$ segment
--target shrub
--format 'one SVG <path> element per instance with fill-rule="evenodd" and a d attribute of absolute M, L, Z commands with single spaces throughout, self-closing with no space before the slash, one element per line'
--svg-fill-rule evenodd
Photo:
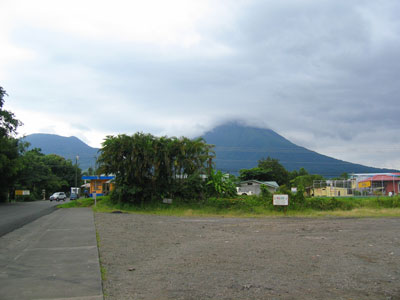
<path fill-rule="evenodd" d="M 336 210 L 334 209 L 350 210 L 358 206 L 359 206 L 357 201 L 356 200 L 355 202 L 353 198 L 348 199 L 342 198 L 325 198 L 322 197 L 318 198 L 310 198 L 306 199 L 305 203 L 305 207 L 312 209 L 319 210 Z"/>
<path fill-rule="evenodd" d="M 301 186 L 299 186 L 297 191 L 298 192 L 294 194 L 290 193 L 289 206 L 289 208 L 294 209 L 303 209 L 305 206 L 305 202 L 306 200 L 304 194 L 304 188 Z"/>
<path fill-rule="evenodd" d="M 383 198 L 377 198 L 377 200 L 376 201 L 379 207 L 390 208 L 395 208 L 400 207 L 400 198 L 398 197 L 387 197 Z"/>
<path fill-rule="evenodd" d="M 30 195 L 17 195 L 15 196 L 15 200 L 18 202 L 27 202 L 34 201 L 38 199 L 32 192 Z"/>

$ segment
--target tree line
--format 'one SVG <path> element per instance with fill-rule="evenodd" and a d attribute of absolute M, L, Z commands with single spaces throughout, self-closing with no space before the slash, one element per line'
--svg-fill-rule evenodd
<path fill-rule="evenodd" d="M 30 190 L 30 195 L 23 198 L 27 200 L 41 199 L 43 196 L 42 191 L 45 190 L 47 198 L 52 192 L 61 191 L 67 192 L 71 186 L 75 186 L 75 179 L 76 177 L 79 185 L 81 181 L 81 169 L 76 166 L 69 160 L 54 154 L 44 155 L 39 148 L 29 150 L 29 144 L 21 140 L 16 138 L 18 128 L 23 123 L 17 119 L 13 113 L 3 108 L 7 94 L 5 90 L 0 86 L 0 186 L 0 202 L 5 202 L 15 197 L 15 190 Z"/>
<path fill-rule="evenodd" d="M 214 169 L 213 159 L 215 155 L 212 145 L 208 145 L 201 137 L 193 140 L 184 137 L 180 138 L 156 137 L 150 134 L 137 133 L 131 136 L 126 135 L 108 136 L 103 143 L 100 150 L 101 154 L 98 161 L 99 167 L 102 172 L 115 175 L 115 188 L 111 195 L 111 199 L 116 203 L 142 204 L 146 202 L 158 202 L 164 198 L 173 198 L 182 201 L 204 200 L 208 197 L 231 197 L 236 195 L 236 185 L 241 181 L 254 179 L 261 181 L 275 181 L 280 185 L 282 190 L 288 189 L 292 186 L 301 187 L 301 190 L 312 185 L 313 181 L 323 179 L 323 176 L 310 174 L 303 168 L 289 172 L 275 159 L 269 157 L 260 160 L 256 168 L 240 170 L 239 178 Z"/>

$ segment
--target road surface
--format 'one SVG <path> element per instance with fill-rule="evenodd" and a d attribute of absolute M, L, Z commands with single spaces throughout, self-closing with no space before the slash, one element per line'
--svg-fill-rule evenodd
<path fill-rule="evenodd" d="M 64 202 L 61 202 L 45 200 L 45 201 L 26 202 L 8 203 L 0 203 L 0 237 L 35 220 L 40 217 L 50 213 L 55 210 L 57 205 Z"/>

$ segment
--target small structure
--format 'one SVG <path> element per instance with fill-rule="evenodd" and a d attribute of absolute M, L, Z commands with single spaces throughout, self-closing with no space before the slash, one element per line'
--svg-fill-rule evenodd
<path fill-rule="evenodd" d="M 347 179 L 345 180 L 314 180 L 312 188 L 310 187 L 306 189 L 307 195 L 317 197 L 345 197 L 354 196 L 354 191 L 356 187 L 356 181 L 353 179 Z"/>
<path fill-rule="evenodd" d="M 318 197 L 342 197 L 353 196 L 352 190 L 348 188 L 339 187 L 331 186 L 325 186 L 327 187 L 318 188 L 314 188 L 313 191 L 313 196 Z"/>
<path fill-rule="evenodd" d="M 111 191 L 113 190 L 114 186 L 113 180 L 116 176 L 106 176 L 102 175 L 96 176 L 98 175 L 94 175 L 90 176 L 82 176 L 83 181 L 84 180 L 90 180 L 90 189 L 89 194 L 91 198 L 95 192 L 97 196 L 101 196 L 106 195 Z"/>
<path fill-rule="evenodd" d="M 358 188 L 370 194 L 390 195 L 394 195 L 399 194 L 400 176 L 396 173 L 391 174 L 377 174 L 365 179 L 358 182 Z"/>
<path fill-rule="evenodd" d="M 261 192 L 261 185 L 265 185 L 270 192 L 273 193 L 277 191 L 279 187 L 279 185 L 274 181 L 264 181 L 252 180 L 248 180 L 246 181 L 242 181 L 237 188 L 237 194 L 240 195 L 259 195 Z"/>

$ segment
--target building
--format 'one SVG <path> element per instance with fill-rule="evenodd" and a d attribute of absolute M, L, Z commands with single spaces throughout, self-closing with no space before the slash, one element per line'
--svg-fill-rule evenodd
<path fill-rule="evenodd" d="M 88 192 L 91 198 L 95 192 L 96 196 L 101 196 L 106 195 L 111 191 L 113 190 L 114 186 L 113 179 L 114 181 L 115 176 L 93 175 L 91 176 L 82 176 L 82 179 L 86 181 L 86 180 L 90 180 L 90 189 Z"/>
<path fill-rule="evenodd" d="M 315 188 L 314 187 L 313 192 L 312 196 L 317 197 L 342 197 L 353 196 L 352 190 L 348 188 L 339 187 L 331 186 L 325 186 L 327 187 Z"/>
<path fill-rule="evenodd" d="M 274 193 L 278 190 L 279 186 L 275 181 L 264 181 L 252 180 L 248 180 L 246 181 L 242 181 L 237 188 L 237 194 L 240 195 L 259 195 L 261 192 L 261 185 L 265 185 L 270 192 Z"/>
<path fill-rule="evenodd" d="M 312 188 L 310 187 L 306 189 L 307 195 L 317 197 L 344 197 L 353 196 L 356 188 L 356 179 L 348 179 L 346 180 L 314 180 Z"/>
<path fill-rule="evenodd" d="M 399 194 L 400 186 L 399 188 L 400 182 L 400 173 L 386 173 L 384 174 L 370 174 L 370 176 L 365 176 L 368 174 L 361 174 L 364 176 L 359 176 L 358 184 L 358 188 L 363 194 L 378 195 L 395 195 Z"/>

